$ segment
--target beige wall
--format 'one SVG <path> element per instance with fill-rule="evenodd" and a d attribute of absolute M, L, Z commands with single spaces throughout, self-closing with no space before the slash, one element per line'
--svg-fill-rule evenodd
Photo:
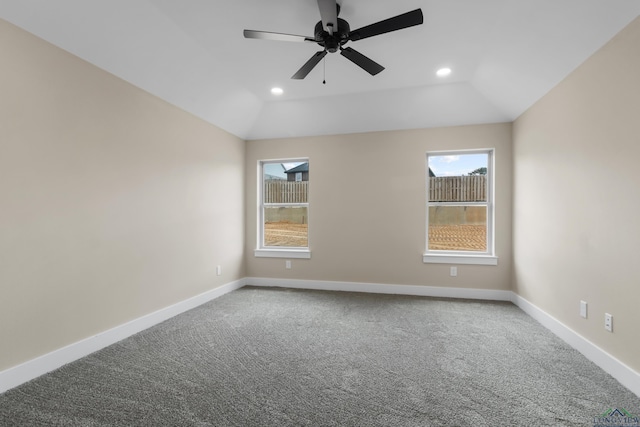
<path fill-rule="evenodd" d="M 511 247 L 511 124 L 493 124 L 475 126 L 302 138 L 248 141 L 246 157 L 247 183 L 246 203 L 247 211 L 246 255 L 248 276 L 257 277 L 376 283 L 463 287 L 489 289 L 510 289 Z M 449 265 L 425 264 L 421 260 L 425 249 L 426 168 L 426 151 L 472 148 L 496 148 L 496 212 L 498 266 L 459 266 L 458 277 L 449 277 Z M 255 258 L 253 252 L 256 247 L 257 219 L 257 165 L 259 160 L 308 157 L 310 162 L 309 213 L 309 236 L 312 255 L 311 260 L 293 260 L 293 268 L 286 271 L 284 259 Z"/>
<path fill-rule="evenodd" d="M 244 142 L 0 20 L 0 225 L 0 371 L 40 355 L 245 276 L 243 259 L 244 223 Z M 215 276 L 215 264 L 223 265 L 223 275 Z"/>
<path fill-rule="evenodd" d="M 638 18 L 516 121 L 514 125 L 514 283 L 515 291 L 640 373 L 640 342 L 638 338 L 640 289 L 640 223 L 637 214 L 640 210 L 640 19 Z M 605 311 L 614 316 L 614 333 L 606 332 L 603 325 Z M 589 319 L 579 318 L 579 300 L 589 303 Z"/>

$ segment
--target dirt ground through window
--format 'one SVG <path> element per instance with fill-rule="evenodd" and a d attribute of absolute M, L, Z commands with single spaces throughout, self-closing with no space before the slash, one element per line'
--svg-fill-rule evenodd
<path fill-rule="evenodd" d="M 308 246 L 308 224 L 298 224 L 280 222 L 276 223 L 266 223 L 264 231 L 265 235 L 265 246 L 301 247 L 305 247 Z"/>
<path fill-rule="evenodd" d="M 486 227 L 483 225 L 440 225 L 429 227 L 429 250 L 447 250 L 486 251 Z M 265 224 L 265 246 L 300 247 L 304 247 L 308 246 L 308 224 L 278 223 L 269 223 Z"/>
<path fill-rule="evenodd" d="M 475 251 L 486 251 L 486 225 L 433 225 L 429 227 L 429 250 L 452 250 Z"/>

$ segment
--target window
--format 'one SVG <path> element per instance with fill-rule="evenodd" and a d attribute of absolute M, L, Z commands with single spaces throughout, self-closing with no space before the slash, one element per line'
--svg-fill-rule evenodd
<path fill-rule="evenodd" d="M 255 255 L 262 257 L 310 258 L 308 239 L 308 229 L 309 207 L 308 199 L 309 171 L 309 162 L 305 159 L 263 161 L 259 163 L 260 188 L 258 198 L 259 213 L 258 242 Z"/>
<path fill-rule="evenodd" d="M 472 151 L 427 152 L 427 223 L 426 252 L 423 259 L 425 263 L 448 263 L 497 265 L 497 258 L 494 253 L 493 218 L 493 149 Z"/>

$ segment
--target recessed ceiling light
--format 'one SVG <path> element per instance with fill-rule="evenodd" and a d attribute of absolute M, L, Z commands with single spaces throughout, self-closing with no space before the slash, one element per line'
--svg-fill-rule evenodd
<path fill-rule="evenodd" d="M 283 89 L 278 87 L 275 87 L 271 89 L 271 93 L 274 95 L 278 96 L 283 94 L 284 93 Z"/>
<path fill-rule="evenodd" d="M 445 77 L 451 74 L 452 70 L 449 68 L 445 68 L 447 67 L 439 69 L 436 73 L 438 77 Z"/>

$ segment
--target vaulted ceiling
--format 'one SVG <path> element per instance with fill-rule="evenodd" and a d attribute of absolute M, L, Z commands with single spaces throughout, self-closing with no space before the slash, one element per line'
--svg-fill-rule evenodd
<path fill-rule="evenodd" d="M 354 29 L 421 7 L 425 24 L 355 42 L 349 45 L 387 68 L 373 77 L 338 54 L 330 54 L 303 80 L 289 79 L 320 47 L 314 44 L 244 39 L 244 28 L 310 36 L 320 17 L 316 0 L 0 0 L 0 17 L 177 106 L 244 139 L 253 139 L 418 128 L 513 121 L 640 13 L 640 0 L 339 0 L 341 15 Z M 436 77 L 436 71 L 445 66 L 453 70 L 447 78 Z M 269 91 L 275 85 L 285 91 L 278 97 Z"/>

